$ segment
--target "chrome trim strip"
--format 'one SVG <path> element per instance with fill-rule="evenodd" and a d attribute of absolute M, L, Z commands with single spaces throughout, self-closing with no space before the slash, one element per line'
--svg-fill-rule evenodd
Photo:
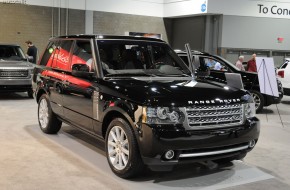
<path fill-rule="evenodd" d="M 3 71 L 7 71 L 8 69 L 8 71 L 13 70 L 11 71 L 18 70 L 31 70 L 34 68 L 29 66 L 23 67 L 10 67 L 4 66 L 6 67 L 0 67 L 1 72 L 3 69 Z"/>
<path fill-rule="evenodd" d="M 232 148 L 224 150 L 214 151 L 206 152 L 194 153 L 184 154 L 180 154 L 179 158 L 180 157 L 184 158 L 189 157 L 193 157 L 208 156 L 212 155 L 221 154 L 233 152 L 243 150 L 248 148 L 249 146 L 247 145 L 245 146 L 238 147 L 236 148 Z"/>
<path fill-rule="evenodd" d="M 98 121 L 99 121 L 99 102 L 100 98 L 98 97 L 100 97 L 100 93 L 96 91 L 94 91 L 93 94 L 92 98 L 93 100 L 93 106 L 94 104 L 93 109 L 93 118 Z"/>

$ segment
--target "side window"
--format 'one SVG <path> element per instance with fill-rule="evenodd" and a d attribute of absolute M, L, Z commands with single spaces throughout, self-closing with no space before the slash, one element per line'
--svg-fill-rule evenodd
<path fill-rule="evenodd" d="M 209 57 L 200 57 L 201 61 L 201 63 L 205 64 L 209 69 L 210 67 L 210 70 L 227 71 L 228 69 L 224 63 L 216 60 L 216 59 Z"/>
<path fill-rule="evenodd" d="M 285 61 L 285 62 L 282 66 L 281 68 L 285 69 L 287 66 L 289 62 L 290 61 Z"/>
<path fill-rule="evenodd" d="M 75 43 L 73 50 L 72 60 L 71 69 L 74 70 L 80 70 L 90 72 L 94 71 L 94 61 L 92 57 L 92 53 L 91 44 L 89 40 L 77 40 Z"/>
<path fill-rule="evenodd" d="M 51 67 L 52 65 L 53 60 L 54 58 L 54 54 L 57 48 L 58 42 L 59 41 L 50 41 L 48 45 L 44 52 L 40 62 L 40 65 Z"/>
<path fill-rule="evenodd" d="M 55 52 L 54 59 L 52 67 L 55 68 L 63 70 L 69 70 L 69 62 L 70 52 L 73 41 L 71 40 L 62 40 L 59 44 L 56 51 Z"/>

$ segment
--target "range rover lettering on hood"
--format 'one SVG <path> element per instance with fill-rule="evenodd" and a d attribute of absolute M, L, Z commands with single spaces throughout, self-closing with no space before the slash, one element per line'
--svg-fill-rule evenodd
<path fill-rule="evenodd" d="M 209 104 L 224 103 L 238 103 L 242 101 L 239 99 L 216 99 L 214 100 L 206 100 L 192 101 L 188 101 L 188 104 L 192 105 L 203 104 Z"/>

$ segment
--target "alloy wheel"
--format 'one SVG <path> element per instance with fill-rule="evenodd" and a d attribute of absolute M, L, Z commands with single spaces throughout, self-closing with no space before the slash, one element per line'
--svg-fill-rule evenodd
<path fill-rule="evenodd" d="M 254 100 L 255 104 L 255 108 L 258 109 L 261 103 L 260 97 L 256 94 L 254 93 L 252 93 L 252 96 Z"/>
<path fill-rule="evenodd" d="M 129 149 L 129 145 L 127 136 L 124 130 L 119 126 L 116 126 L 112 127 L 109 133 L 107 142 L 108 146 L 107 145 L 108 156 L 111 163 L 114 168 L 118 170 L 122 170 L 126 167 L 129 160 L 129 156 L 130 154 Z"/>
<path fill-rule="evenodd" d="M 48 105 L 46 99 L 42 99 L 40 102 L 39 107 L 39 120 L 40 124 L 43 129 L 47 127 L 48 123 L 48 119 L 49 115 L 48 110 Z"/>

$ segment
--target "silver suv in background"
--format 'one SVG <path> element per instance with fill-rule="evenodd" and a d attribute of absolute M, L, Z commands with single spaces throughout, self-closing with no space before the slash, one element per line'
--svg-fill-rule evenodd
<path fill-rule="evenodd" d="M 0 93 L 5 92 L 27 92 L 29 97 L 33 99 L 33 94 L 31 80 L 31 75 L 33 68 L 34 70 L 34 65 L 28 61 L 20 46 L 19 45 L 11 44 L 1 44 L 0 42 Z"/>

